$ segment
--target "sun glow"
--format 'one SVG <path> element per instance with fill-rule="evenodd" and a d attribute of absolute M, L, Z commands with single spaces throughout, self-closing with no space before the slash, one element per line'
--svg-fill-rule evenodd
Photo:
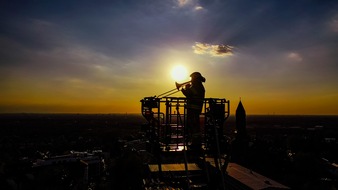
<path fill-rule="evenodd" d="M 185 66 L 181 65 L 176 65 L 178 66 L 174 66 L 171 71 L 171 75 L 174 80 L 178 82 L 184 81 L 184 80 L 188 79 L 188 72 Z"/>

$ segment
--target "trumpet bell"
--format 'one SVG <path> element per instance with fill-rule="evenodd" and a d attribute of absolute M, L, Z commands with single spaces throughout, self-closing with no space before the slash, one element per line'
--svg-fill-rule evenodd
<path fill-rule="evenodd" d="M 176 82 L 175 83 L 177 91 L 178 89 L 179 91 L 179 89 L 182 85 Z"/>

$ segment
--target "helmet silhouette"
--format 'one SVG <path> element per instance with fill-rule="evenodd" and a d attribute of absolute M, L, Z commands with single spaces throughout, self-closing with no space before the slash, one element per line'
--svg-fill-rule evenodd
<path fill-rule="evenodd" d="M 190 76 L 192 80 L 198 80 L 202 82 L 205 82 L 207 80 L 200 74 L 202 73 L 197 72 L 193 72 Z"/>

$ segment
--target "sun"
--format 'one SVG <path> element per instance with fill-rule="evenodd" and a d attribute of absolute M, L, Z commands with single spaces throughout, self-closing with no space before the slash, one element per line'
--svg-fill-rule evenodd
<path fill-rule="evenodd" d="M 181 82 L 187 79 L 188 77 L 188 72 L 185 66 L 181 65 L 176 65 L 178 66 L 174 66 L 171 71 L 171 75 L 174 80 L 178 82 Z"/>

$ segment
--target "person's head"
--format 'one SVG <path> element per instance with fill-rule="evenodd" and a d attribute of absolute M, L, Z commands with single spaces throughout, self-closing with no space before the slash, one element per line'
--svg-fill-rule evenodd
<path fill-rule="evenodd" d="M 201 75 L 202 74 L 198 72 L 194 72 L 190 75 L 191 79 L 191 82 L 204 82 L 207 80 Z"/>

